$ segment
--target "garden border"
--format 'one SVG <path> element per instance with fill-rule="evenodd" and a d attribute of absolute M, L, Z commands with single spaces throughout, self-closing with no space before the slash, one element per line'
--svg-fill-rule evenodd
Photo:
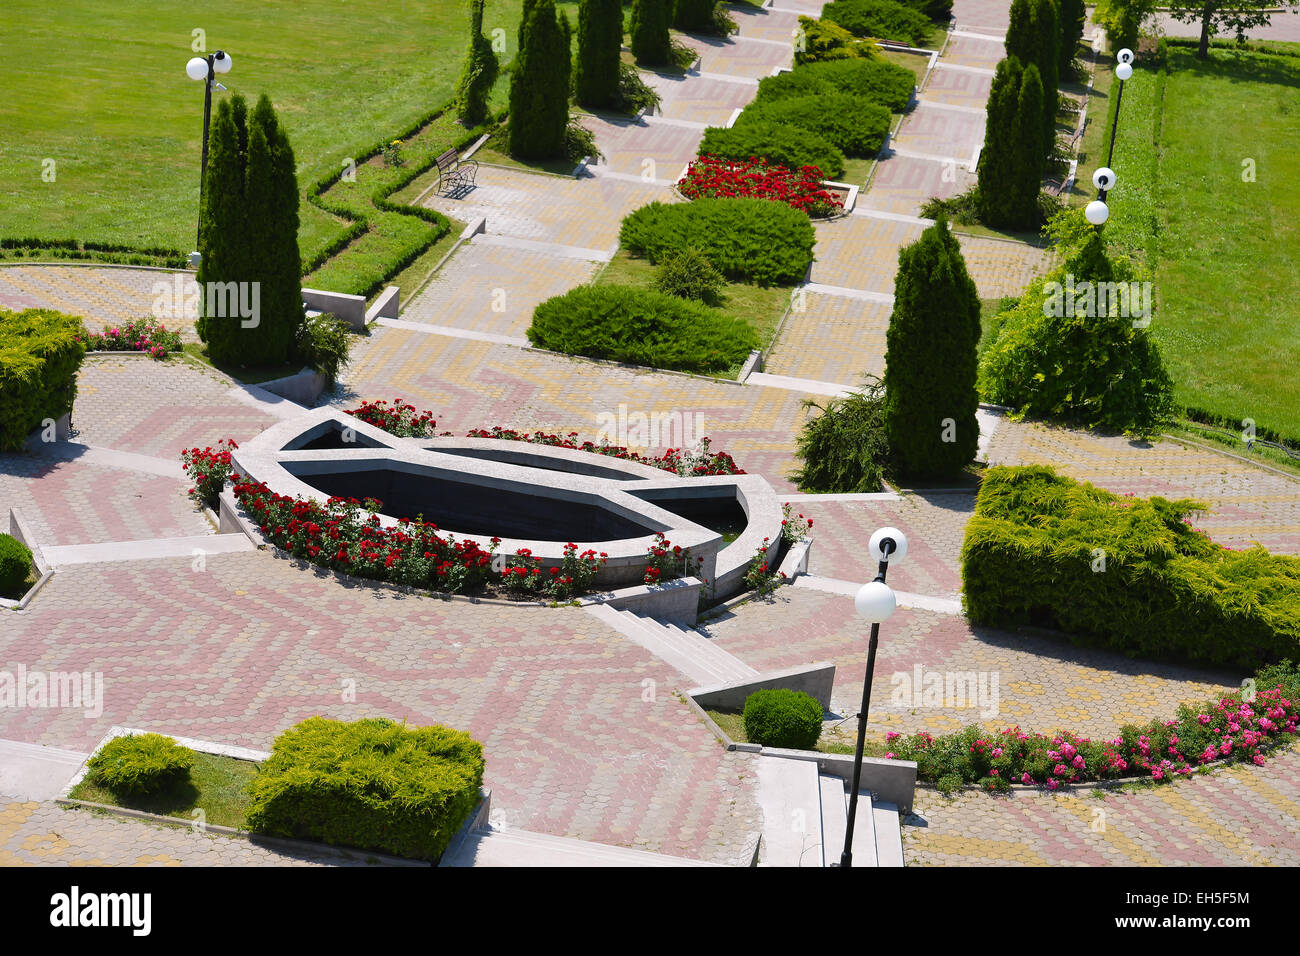
<path fill-rule="evenodd" d="M 32 554 L 32 563 L 38 574 L 38 578 L 22 597 L 17 599 L 0 598 L 0 609 L 23 611 L 57 572 L 44 559 L 43 553 L 34 536 L 16 507 L 9 509 L 9 534 L 29 549 Z"/>

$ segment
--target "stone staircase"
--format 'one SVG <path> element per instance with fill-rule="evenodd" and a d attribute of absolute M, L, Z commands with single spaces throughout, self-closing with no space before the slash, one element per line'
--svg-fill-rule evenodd
<path fill-rule="evenodd" d="M 499 829 L 489 826 L 472 830 L 458 848 L 443 858 L 439 865 L 446 867 L 645 867 L 716 866 L 705 862 L 511 828 Z"/>
<path fill-rule="evenodd" d="M 759 672 L 718 646 L 697 631 L 666 622 L 632 611 L 601 604 L 588 606 L 585 610 L 688 677 L 697 687 L 741 682 L 757 676 Z"/>
<path fill-rule="evenodd" d="M 839 777 L 819 773 L 816 761 L 763 755 L 758 758 L 758 800 L 763 812 L 764 826 L 759 858 L 759 866 L 788 867 L 838 866 L 847 827 L 848 795 L 845 782 Z M 903 867 L 900 821 L 897 806 L 873 800 L 869 792 L 861 791 L 859 795 L 853 843 L 853 867 Z"/>

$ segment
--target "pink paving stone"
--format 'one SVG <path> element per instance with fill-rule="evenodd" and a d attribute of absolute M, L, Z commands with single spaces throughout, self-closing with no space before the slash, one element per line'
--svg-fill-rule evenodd
<path fill-rule="evenodd" d="M 923 94 L 924 100 L 982 109 L 986 104 L 993 76 L 961 70 L 945 69 L 938 65 L 931 73 Z"/>
<path fill-rule="evenodd" d="M 961 36 L 955 36 L 950 38 L 947 46 L 944 51 L 943 61 L 960 65 L 984 68 L 992 70 L 1005 55 L 1005 48 L 999 37 L 997 41 Z"/>
<path fill-rule="evenodd" d="M 945 108 L 922 100 L 904 120 L 897 137 L 890 144 L 896 148 L 959 160 L 963 164 L 967 163 L 975 150 L 982 144 L 984 136 L 984 115 Z"/>
<path fill-rule="evenodd" d="M 697 51 L 701 58 L 698 72 L 747 79 L 758 79 L 770 75 L 778 68 L 790 68 L 793 60 L 792 46 L 773 43 L 749 42 L 733 37 L 727 40 L 681 35 L 681 42 Z"/>
<path fill-rule="evenodd" d="M 748 105 L 757 93 L 757 86 L 697 76 L 692 77 L 662 74 L 646 74 L 646 79 L 662 96 L 662 104 L 656 115 L 669 119 L 701 123 L 718 126 L 725 125 L 735 111 Z"/>
<path fill-rule="evenodd" d="M 583 121 L 594 134 L 603 156 L 599 163 L 600 168 L 624 174 L 676 181 L 687 164 L 695 156 L 702 133 L 701 129 L 659 123 L 622 120 L 607 116 L 589 116 Z"/>
<path fill-rule="evenodd" d="M 877 164 L 869 189 L 858 197 L 856 208 L 873 210 L 906 215 L 920 215 L 923 203 L 930 198 L 949 198 L 965 191 L 976 182 L 975 176 L 963 165 L 892 155 Z"/>
<path fill-rule="evenodd" d="M 788 44 L 792 44 L 799 27 L 799 12 L 782 9 L 759 8 L 751 5 L 732 5 L 726 9 L 739 26 L 739 36 L 732 39 L 763 39 Z"/>

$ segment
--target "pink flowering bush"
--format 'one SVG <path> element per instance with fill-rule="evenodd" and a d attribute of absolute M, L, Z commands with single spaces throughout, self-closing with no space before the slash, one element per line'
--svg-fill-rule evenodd
<path fill-rule="evenodd" d="M 1300 731 L 1300 668 L 1289 661 L 1260 670 L 1253 679 L 1255 691 L 1245 690 L 1197 705 L 1182 705 L 1173 719 L 1154 720 L 1142 727 L 1125 726 L 1114 739 L 1096 740 L 1067 732 L 1052 735 L 1024 731 L 1017 725 L 992 734 L 976 726 L 938 737 L 923 732 L 905 737 L 895 732 L 888 732 L 882 754 L 888 758 L 916 761 L 919 779 L 938 783 L 947 791 L 962 783 L 976 783 L 990 790 L 1005 790 L 1013 783 L 1041 786 L 1053 791 L 1071 785 L 1122 778 L 1149 778 L 1158 783 L 1189 776 L 1210 764 L 1250 762 L 1261 766 L 1272 749 L 1289 744 Z"/>
<path fill-rule="evenodd" d="M 156 359 L 165 358 L 168 353 L 182 350 L 179 333 L 168 330 L 160 323 L 156 324 L 149 319 L 131 320 L 124 325 L 111 327 L 101 333 L 87 333 L 84 343 L 88 352 L 103 351 L 136 351 L 143 352 Z"/>

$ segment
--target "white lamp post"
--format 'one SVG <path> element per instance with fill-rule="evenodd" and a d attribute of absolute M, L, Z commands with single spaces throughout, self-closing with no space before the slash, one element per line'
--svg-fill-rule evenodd
<path fill-rule="evenodd" d="M 880 625 L 891 616 L 896 607 L 895 595 L 885 582 L 889 560 L 900 561 L 907 553 L 907 541 L 902 532 L 892 527 L 880 528 L 872 535 L 868 547 L 870 556 L 878 562 L 878 573 L 874 580 L 863 585 L 854 596 L 856 612 L 871 624 L 866 673 L 864 680 L 861 709 L 858 715 L 858 734 L 845 840 L 840 862 L 840 867 L 852 867 L 852 844 L 871 690 Z"/>
<path fill-rule="evenodd" d="M 1098 189 L 1098 198 L 1088 204 L 1085 210 L 1085 217 L 1088 222 L 1096 226 L 1102 226 L 1109 218 L 1109 209 L 1106 203 L 1106 195 L 1116 182 L 1116 175 L 1111 167 L 1120 106 L 1122 102 L 1124 82 L 1132 76 L 1134 55 L 1132 50 L 1124 47 L 1116 55 L 1115 75 L 1119 82 L 1116 100 L 1116 107 L 1106 165 L 1095 171 L 1093 175 L 1094 184 Z"/>
<path fill-rule="evenodd" d="M 203 193 L 208 155 L 211 97 L 214 84 L 221 89 L 226 89 L 219 83 L 215 83 L 215 75 L 228 73 L 232 66 L 232 57 L 223 51 L 219 50 L 206 56 L 197 56 L 190 59 L 184 68 L 189 79 L 205 82 L 205 98 L 199 206 L 199 222 L 196 239 L 196 251 L 190 255 L 190 262 L 197 268 L 202 252 L 197 248 L 201 242 L 201 224 Z"/>

